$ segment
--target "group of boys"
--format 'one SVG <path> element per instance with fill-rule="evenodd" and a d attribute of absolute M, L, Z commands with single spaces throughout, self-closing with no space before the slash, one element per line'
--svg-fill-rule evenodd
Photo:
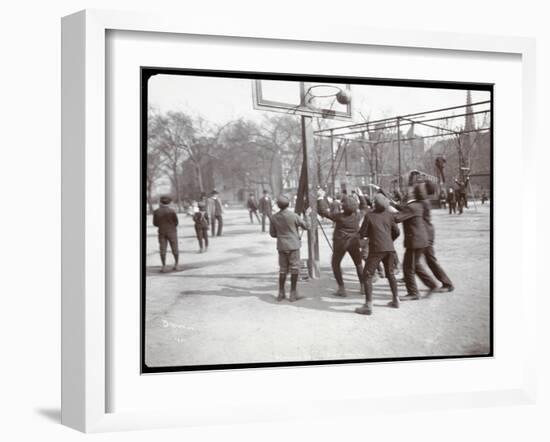
<path fill-rule="evenodd" d="M 197 205 L 197 210 L 193 213 L 192 217 L 194 224 L 195 232 L 199 245 L 199 253 L 207 252 L 209 244 L 209 237 L 208 232 L 211 227 L 212 237 L 222 235 L 223 225 L 223 215 L 224 211 L 223 204 L 219 196 L 218 192 L 214 189 L 208 198 L 204 192 L 200 200 Z M 170 206 L 172 199 L 168 196 L 161 196 L 159 202 L 159 208 L 153 211 L 153 225 L 158 228 L 158 232 L 159 250 L 162 264 L 161 271 L 163 273 L 167 271 L 166 261 L 167 247 L 169 243 L 174 260 L 174 264 L 171 270 L 178 271 L 179 255 L 178 239 L 177 230 L 179 221 L 176 213 Z"/>
<path fill-rule="evenodd" d="M 448 206 L 449 214 L 457 213 L 457 208 L 459 214 L 462 214 L 464 208 L 468 208 L 467 189 L 468 184 L 469 186 L 469 177 L 465 177 L 464 181 L 459 181 L 455 179 L 456 186 L 456 190 L 452 187 L 449 188 L 447 193 L 445 194 L 444 190 L 441 190 L 440 199 L 442 207 Z"/>
<path fill-rule="evenodd" d="M 399 308 L 401 299 L 421 299 L 416 282 L 416 275 L 428 288 L 428 297 L 435 292 L 454 290 L 453 284 L 437 260 L 434 247 L 435 233 L 431 220 L 431 207 L 426 195 L 435 191 L 429 182 L 415 184 L 410 199 L 403 198 L 400 202 L 393 201 L 379 188 L 375 186 L 377 192 L 372 201 L 357 188 L 350 196 L 341 196 L 341 211 L 336 212 L 328 204 L 321 191 L 317 202 L 319 215 L 334 221 L 332 268 L 338 287 L 336 296 L 347 296 L 341 269 L 341 261 L 347 252 L 354 262 L 361 291 L 365 296 L 365 304 L 354 311 L 360 314 L 371 315 L 373 306 L 373 278 L 382 263 L 391 290 L 392 299 L 389 303 L 390 307 Z M 280 210 L 273 215 L 271 211 L 271 198 L 264 192 L 264 206 L 255 204 L 251 194 L 248 204 L 251 222 L 259 207 L 262 215 L 270 220 L 269 234 L 277 240 L 279 267 L 279 279 L 278 302 L 286 299 L 285 287 L 287 275 L 291 275 L 289 300 L 293 302 L 299 299 L 297 284 L 300 268 L 301 229 L 309 229 L 308 217 L 312 209 L 307 210 L 303 218 L 289 209 L 290 202 L 288 196 L 280 195 L 275 202 Z M 175 263 L 173 269 L 178 270 L 177 214 L 169 207 L 170 197 L 160 197 L 160 207 L 153 213 L 153 224 L 157 226 L 163 273 L 166 268 L 167 242 L 170 244 Z M 192 215 L 201 252 L 208 249 L 208 229 L 211 221 L 218 220 L 218 236 L 222 234 L 222 222 L 223 206 L 215 190 L 207 200 L 204 196 L 198 204 L 198 211 Z M 400 299 L 395 274 L 399 262 L 394 245 L 396 238 L 400 236 L 399 222 L 403 224 L 405 253 L 403 260 L 404 281 L 407 295 Z M 423 258 L 435 279 L 427 272 L 422 263 Z M 366 239 L 368 247 L 361 244 Z M 265 231 L 265 217 L 262 226 Z"/>
<path fill-rule="evenodd" d="M 266 232 L 266 220 L 271 220 L 273 214 L 272 209 L 272 200 L 267 190 L 263 190 L 263 195 L 259 202 L 256 201 L 255 193 L 250 193 L 247 202 L 247 208 L 249 212 L 250 222 L 252 225 L 254 217 L 257 219 L 259 224 L 261 223 L 262 228 L 262 232 Z M 261 216 L 261 222 L 259 217 L 258 212 L 260 212 Z"/>
<path fill-rule="evenodd" d="M 435 191 L 429 182 L 416 184 L 413 189 L 412 197 L 404 203 L 390 200 L 379 187 L 372 203 L 358 188 L 355 193 L 359 198 L 359 205 L 354 198 L 342 197 L 342 213 L 332 214 L 321 193 L 318 202 L 319 214 L 334 221 L 332 268 L 338 287 L 336 296 L 347 296 L 340 267 L 343 256 L 348 253 L 354 262 L 361 290 L 365 295 L 365 305 L 356 309 L 356 313 L 372 315 L 373 280 L 381 262 L 392 293 L 392 299 L 389 303 L 390 307 L 399 308 L 401 299 L 398 294 L 398 288 L 395 272 L 399 261 L 393 243 L 400 233 L 397 223 L 403 223 L 405 253 L 403 261 L 403 273 L 407 294 L 404 299 L 418 300 L 420 296 L 415 277 L 417 275 L 428 288 L 428 296 L 437 291 L 454 291 L 453 284 L 435 257 L 434 242 L 435 234 L 431 219 L 431 206 L 425 194 Z M 424 268 L 421 261 L 422 257 L 437 280 L 441 283 L 441 288 Z M 367 240 L 368 247 L 362 253 L 361 246 L 363 238 Z M 366 205 L 371 208 L 364 215 L 360 208 Z"/>

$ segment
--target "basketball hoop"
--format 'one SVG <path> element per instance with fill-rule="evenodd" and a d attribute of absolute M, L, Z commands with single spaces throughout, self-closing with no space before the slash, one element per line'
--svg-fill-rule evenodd
<path fill-rule="evenodd" d="M 320 109 L 323 113 L 332 114 L 331 110 L 334 107 L 335 101 L 342 105 L 348 105 L 351 101 L 351 95 L 349 90 L 340 88 L 340 87 L 333 85 L 320 84 L 310 86 L 305 95 L 304 99 L 306 106 L 315 109 Z"/>
<path fill-rule="evenodd" d="M 254 109 L 259 110 L 330 119 L 352 121 L 351 95 L 351 85 L 347 84 L 296 82 L 298 81 L 252 80 L 252 95 Z"/>

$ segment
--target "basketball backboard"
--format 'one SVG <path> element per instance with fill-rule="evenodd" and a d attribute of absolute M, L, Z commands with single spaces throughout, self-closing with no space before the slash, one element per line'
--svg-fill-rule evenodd
<path fill-rule="evenodd" d="M 252 80 L 253 107 L 258 110 L 286 113 L 290 115 L 300 115 L 349 121 L 352 117 L 351 98 L 351 88 L 350 84 L 270 80 Z"/>

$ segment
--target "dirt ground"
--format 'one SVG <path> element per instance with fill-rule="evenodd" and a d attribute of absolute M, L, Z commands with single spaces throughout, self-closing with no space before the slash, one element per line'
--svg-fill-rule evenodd
<path fill-rule="evenodd" d="M 321 279 L 299 282 L 299 293 L 306 298 L 293 303 L 276 301 L 278 271 L 275 241 L 256 224 L 251 225 L 246 210 L 232 210 L 225 213 L 224 236 L 211 238 L 209 252 L 199 255 L 191 217 L 180 215 L 179 239 L 180 253 L 180 271 L 161 274 L 155 229 L 148 218 L 147 241 L 146 300 L 146 341 L 145 362 L 150 367 L 322 360 L 432 356 L 481 355 L 490 351 L 490 236 L 489 206 L 477 204 L 477 212 L 472 206 L 462 215 L 450 215 L 444 210 L 432 210 L 436 233 L 436 255 L 457 288 L 453 293 L 438 293 L 427 299 L 403 302 L 400 309 L 389 308 L 390 292 L 386 279 L 379 279 L 374 285 L 374 311 L 372 317 L 354 314 L 354 309 L 363 303 L 351 260 L 347 255 L 343 262 L 348 298 L 338 298 L 333 295 L 336 285 L 330 267 L 331 250 L 320 231 Z M 402 258 L 402 237 L 395 242 L 398 252 Z M 332 227 L 324 224 L 327 235 L 332 238 Z M 306 244 L 303 240 L 302 257 L 307 257 Z M 406 294 L 404 285 L 400 285 L 400 295 Z M 169 253 L 168 264 L 173 263 Z"/>

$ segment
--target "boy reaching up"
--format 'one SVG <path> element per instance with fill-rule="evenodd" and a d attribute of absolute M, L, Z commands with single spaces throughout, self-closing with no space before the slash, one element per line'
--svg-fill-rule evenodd
<path fill-rule="evenodd" d="M 277 301 L 281 301 L 286 298 L 285 287 L 286 277 L 289 272 L 291 273 L 291 288 L 289 301 L 294 302 L 300 298 L 297 292 L 297 283 L 300 267 L 300 252 L 301 242 L 298 228 L 309 229 L 308 224 L 295 213 L 288 209 L 289 203 L 289 199 L 284 195 L 280 195 L 277 199 L 277 205 L 281 211 L 272 216 L 270 226 L 270 235 L 277 239 L 277 247 L 279 258 L 279 291 Z"/>

